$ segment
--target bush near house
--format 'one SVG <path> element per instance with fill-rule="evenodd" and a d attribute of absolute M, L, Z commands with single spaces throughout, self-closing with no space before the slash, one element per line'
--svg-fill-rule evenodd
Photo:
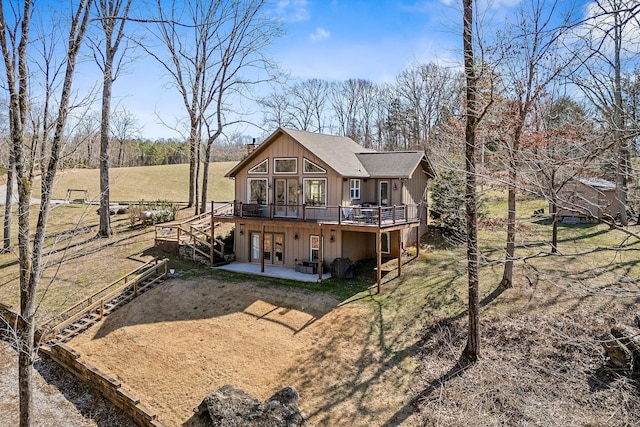
<path fill-rule="evenodd" d="M 165 200 L 146 201 L 142 200 L 136 205 L 129 206 L 129 212 L 131 227 L 141 223 L 143 226 L 175 220 L 177 209 L 173 201 Z"/>

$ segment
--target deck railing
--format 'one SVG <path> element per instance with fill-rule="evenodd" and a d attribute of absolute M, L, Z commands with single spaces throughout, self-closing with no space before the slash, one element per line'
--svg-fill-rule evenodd
<path fill-rule="evenodd" d="M 281 219 L 324 222 L 334 222 L 340 224 L 371 225 L 377 225 L 381 227 L 395 224 L 419 221 L 423 204 L 408 204 L 395 206 L 376 206 L 371 204 L 346 206 L 320 206 L 273 204 L 253 204 L 234 201 L 233 210 L 219 216 L 214 213 L 214 217 L 258 218 Z"/>
<path fill-rule="evenodd" d="M 211 202 L 211 210 L 201 214 L 182 220 L 159 224 L 155 225 L 155 244 L 161 241 L 166 242 L 176 242 L 180 245 L 189 247 L 194 257 L 197 255 L 208 259 L 213 263 L 214 253 L 224 259 L 224 243 L 218 239 L 214 239 L 213 246 L 210 237 L 213 218 L 232 215 L 233 209 L 233 204 L 229 203 L 217 203 Z"/>
<path fill-rule="evenodd" d="M 100 320 L 103 316 L 105 303 L 117 295 L 122 293 L 129 288 L 133 292 L 133 297 L 137 297 L 138 293 L 138 286 L 143 282 L 150 280 L 153 282 L 166 279 L 168 275 L 168 259 L 159 260 L 155 259 L 144 264 L 109 284 L 85 299 L 79 302 L 58 315 L 41 326 L 41 330 L 48 334 L 54 335 L 59 331 L 90 313 L 96 312 Z"/>

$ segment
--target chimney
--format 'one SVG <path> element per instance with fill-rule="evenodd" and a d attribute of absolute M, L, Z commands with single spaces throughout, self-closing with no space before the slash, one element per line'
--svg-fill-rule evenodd
<path fill-rule="evenodd" d="M 256 140 L 254 137 L 251 144 L 247 144 L 247 155 L 249 155 L 255 150 L 256 146 Z"/>

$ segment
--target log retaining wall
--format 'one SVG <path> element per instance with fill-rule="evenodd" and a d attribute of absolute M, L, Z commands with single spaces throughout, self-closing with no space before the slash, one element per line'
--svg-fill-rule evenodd
<path fill-rule="evenodd" d="M 97 390 L 106 398 L 128 415 L 140 426 L 149 427 L 165 427 L 157 418 L 157 415 L 150 409 L 140 403 L 140 399 L 122 387 L 122 383 L 117 379 L 111 377 L 97 368 L 82 359 L 80 353 L 68 346 L 62 343 L 55 342 L 47 348 L 41 346 L 41 351 L 47 355 L 82 381 Z"/>

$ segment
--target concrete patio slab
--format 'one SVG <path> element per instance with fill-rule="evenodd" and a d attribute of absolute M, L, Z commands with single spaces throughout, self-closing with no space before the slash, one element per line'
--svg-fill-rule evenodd
<path fill-rule="evenodd" d="M 260 264 L 252 263 L 233 262 L 222 266 L 214 267 L 218 269 L 235 272 L 248 274 L 287 279 L 305 282 L 318 282 L 318 274 L 309 274 L 298 272 L 293 269 L 279 266 L 265 265 L 265 269 L 264 273 L 260 273 Z M 331 277 L 330 273 L 323 273 L 322 280 L 328 279 Z"/>

